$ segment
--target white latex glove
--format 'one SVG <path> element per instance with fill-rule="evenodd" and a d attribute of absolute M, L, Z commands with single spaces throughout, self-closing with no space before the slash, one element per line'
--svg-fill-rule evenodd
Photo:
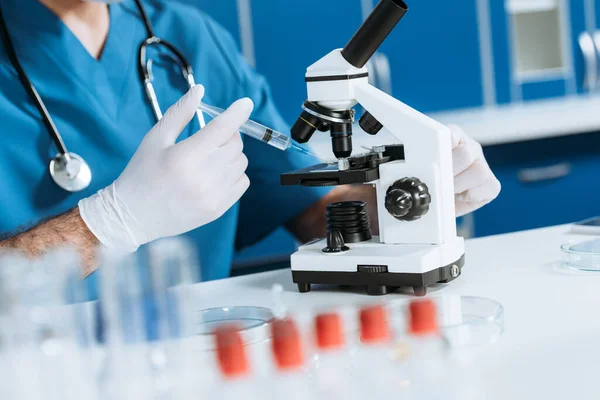
<path fill-rule="evenodd" d="M 195 86 L 165 113 L 164 117 L 148 132 L 124 171 L 114 183 L 94 195 L 79 202 L 80 215 L 90 230 L 104 246 L 119 252 L 134 252 L 139 246 L 157 239 L 181 234 L 216 220 L 238 201 L 249 186 L 249 178 L 244 174 L 249 161 L 242 152 L 243 146 L 238 130 L 249 117 L 254 105 L 250 99 L 241 99 L 231 105 L 229 109 L 192 136 L 176 144 L 176 139 L 193 117 L 204 94 L 203 86 Z"/>
<path fill-rule="evenodd" d="M 452 148 L 455 195 L 456 216 L 462 216 L 476 210 L 495 199 L 500 192 L 501 187 L 500 183 L 491 170 L 484 156 L 481 145 L 477 142 L 469 137 L 461 128 L 455 125 L 449 125 L 452 135 Z"/>

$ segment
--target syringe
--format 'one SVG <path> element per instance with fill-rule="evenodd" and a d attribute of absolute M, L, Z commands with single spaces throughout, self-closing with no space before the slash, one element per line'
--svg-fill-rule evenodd
<path fill-rule="evenodd" d="M 329 161 L 321 158 L 297 144 L 288 136 L 265 126 L 252 120 L 248 120 L 239 129 L 241 133 L 270 145 L 282 151 L 291 150 L 314 157 L 324 162 L 329 163 Z M 213 106 L 200 102 L 199 109 L 207 114 L 211 117 L 214 118 L 226 111 L 218 107 Z"/>

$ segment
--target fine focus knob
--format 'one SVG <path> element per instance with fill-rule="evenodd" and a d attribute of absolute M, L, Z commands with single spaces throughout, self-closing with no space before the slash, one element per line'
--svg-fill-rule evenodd
<path fill-rule="evenodd" d="M 431 197 L 427 185 L 416 178 L 404 178 L 397 181 L 391 186 L 387 190 L 385 202 L 386 209 L 394 218 L 405 221 L 414 221 L 427 213 L 431 202 Z"/>

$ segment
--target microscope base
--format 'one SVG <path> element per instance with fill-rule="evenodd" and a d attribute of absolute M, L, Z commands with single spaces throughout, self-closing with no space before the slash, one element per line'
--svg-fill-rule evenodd
<path fill-rule="evenodd" d="M 441 245 L 390 245 L 379 243 L 375 236 L 371 241 L 352 244 L 349 251 L 336 254 L 326 254 L 321 251 L 326 245 L 324 239 L 302 246 L 291 258 L 293 282 L 297 284 L 300 293 L 310 292 L 311 284 L 327 284 L 351 286 L 366 286 L 367 295 L 383 295 L 402 287 L 413 287 L 416 296 L 424 296 L 427 292 L 427 287 L 436 283 L 447 283 L 460 276 L 464 261 L 464 240 L 458 236 L 455 241 Z"/>

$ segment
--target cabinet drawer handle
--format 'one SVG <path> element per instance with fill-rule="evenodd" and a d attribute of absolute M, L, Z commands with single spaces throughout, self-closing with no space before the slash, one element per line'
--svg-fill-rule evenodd
<path fill-rule="evenodd" d="M 596 89 L 598 77 L 597 56 L 597 52 L 594 39 L 590 33 L 586 31 L 579 34 L 578 42 L 584 58 L 585 64 L 584 82 L 583 84 L 585 89 L 592 91 Z"/>
<path fill-rule="evenodd" d="M 592 37 L 593 43 L 594 43 L 594 47 L 596 59 L 596 83 L 595 88 L 598 88 L 600 83 L 600 66 L 598 62 L 599 61 L 600 53 L 600 31 L 595 31 Z"/>
<path fill-rule="evenodd" d="M 571 163 L 565 162 L 549 166 L 533 168 L 519 169 L 518 176 L 519 181 L 523 183 L 533 183 L 562 178 L 568 176 L 572 171 Z"/>

